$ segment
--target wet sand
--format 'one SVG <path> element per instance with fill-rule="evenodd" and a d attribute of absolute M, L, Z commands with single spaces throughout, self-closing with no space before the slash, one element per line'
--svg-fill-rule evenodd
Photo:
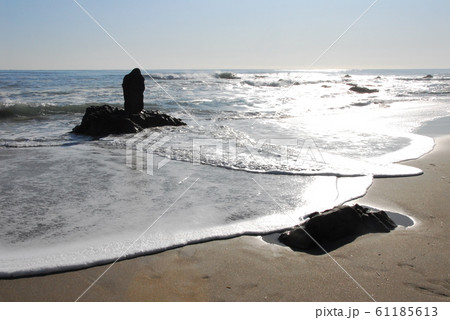
<path fill-rule="evenodd" d="M 448 227 L 450 202 L 450 136 L 439 136 L 434 151 L 416 160 L 404 162 L 422 169 L 424 174 L 416 177 L 376 179 L 365 197 L 352 202 L 410 215 L 417 223 L 411 228 L 399 227 L 389 234 L 367 234 L 326 254 L 314 255 L 295 251 L 276 243 L 276 235 L 260 237 L 247 236 L 192 245 L 156 254 L 119 262 L 114 265 L 86 292 L 85 291 L 110 265 L 45 276 L 0 281 L 0 301 L 106 301 L 374 301 L 450 301 L 450 252 Z"/>

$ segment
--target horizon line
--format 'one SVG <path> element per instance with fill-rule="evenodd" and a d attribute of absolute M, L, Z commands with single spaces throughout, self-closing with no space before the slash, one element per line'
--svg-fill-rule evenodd
<path fill-rule="evenodd" d="M 407 68 L 403 67 L 382 67 L 360 68 L 361 67 L 353 68 L 342 68 L 312 68 L 311 69 L 305 68 L 145 68 L 142 70 L 163 71 L 241 71 L 310 71 L 328 71 L 326 70 L 339 71 L 364 70 L 450 70 L 450 67 L 411 67 Z M 0 68 L 0 71 L 124 71 L 134 69 L 124 68 L 75 68 L 71 69 L 59 68 L 50 69 L 40 68 L 7 68 L 9 69 Z"/>

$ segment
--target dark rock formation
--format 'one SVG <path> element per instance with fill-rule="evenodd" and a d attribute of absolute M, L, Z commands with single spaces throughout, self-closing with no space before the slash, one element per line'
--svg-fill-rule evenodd
<path fill-rule="evenodd" d="M 425 76 L 424 75 L 423 79 L 431 79 L 434 77 L 430 74 L 429 74 Z"/>
<path fill-rule="evenodd" d="M 87 108 L 82 120 L 81 124 L 72 129 L 72 133 L 87 135 L 97 138 L 104 137 L 110 134 L 117 134 L 136 133 L 146 128 L 161 126 L 176 126 L 185 125 L 185 123 L 179 119 L 170 116 L 156 111 L 152 111 L 144 110 L 136 114 L 131 114 L 122 109 L 115 108 L 108 105 L 101 106 L 92 106 Z"/>
<path fill-rule="evenodd" d="M 309 219 L 302 224 L 292 229 L 281 234 L 279 240 L 283 243 L 295 249 L 306 250 L 317 246 L 317 242 L 322 246 L 328 242 L 336 241 L 349 236 L 357 237 L 357 236 L 368 233 L 389 232 L 397 227 L 397 226 L 387 215 L 384 211 L 380 211 L 356 205 L 352 206 L 340 206 L 320 213 L 316 212 L 309 215 Z"/>
<path fill-rule="evenodd" d="M 354 86 L 352 86 L 349 90 L 359 93 L 372 93 L 379 92 L 379 90 L 375 89 L 370 89 L 365 87 L 361 87 L 356 85 Z"/>
<path fill-rule="evenodd" d="M 215 74 L 215 77 L 219 79 L 231 79 L 229 80 L 235 79 L 239 79 L 241 78 L 237 76 L 233 73 L 229 72 L 222 72 L 224 73 L 219 73 Z"/>
<path fill-rule="evenodd" d="M 145 89 L 145 80 L 141 73 L 140 69 L 136 68 L 124 77 L 122 85 L 123 89 L 124 99 L 125 100 L 124 104 L 125 112 L 132 114 L 136 114 L 142 111 L 144 106 L 144 98 L 143 93 Z"/>
<path fill-rule="evenodd" d="M 112 134 L 119 134 L 136 133 L 146 128 L 160 126 L 176 126 L 185 125 L 185 123 L 179 119 L 170 116 L 156 111 L 143 110 L 144 102 L 144 98 L 143 93 L 145 89 L 144 78 L 138 68 L 136 68 L 124 77 L 122 85 L 125 103 L 124 104 L 124 109 L 119 109 L 108 105 L 88 107 L 83 117 L 81 124 L 72 129 L 72 133 L 87 135 L 97 138 L 103 137 Z"/>

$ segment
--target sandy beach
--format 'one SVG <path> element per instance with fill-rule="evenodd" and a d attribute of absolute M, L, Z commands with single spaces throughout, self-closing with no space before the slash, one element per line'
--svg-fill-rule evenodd
<path fill-rule="evenodd" d="M 444 136 L 439 132 L 434 150 L 421 158 L 404 163 L 423 169 L 424 175 L 403 178 L 375 179 L 367 195 L 352 202 L 409 215 L 417 223 L 411 228 L 400 227 L 388 234 L 367 234 L 326 254 L 315 255 L 293 251 L 289 248 L 276 243 L 276 235 L 262 236 L 247 236 L 192 245 L 156 254 L 119 262 L 114 265 L 89 289 L 91 285 L 110 265 L 100 266 L 78 271 L 43 276 L 9 280 L 0 280 L 0 301 L 106 301 L 437 301 L 450 301 L 449 260 L 450 255 L 448 226 L 450 178 L 450 136 Z"/>

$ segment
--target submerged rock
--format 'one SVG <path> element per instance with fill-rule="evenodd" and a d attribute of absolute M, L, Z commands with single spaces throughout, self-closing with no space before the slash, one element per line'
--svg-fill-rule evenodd
<path fill-rule="evenodd" d="M 318 243 L 321 245 L 328 242 L 335 241 L 350 236 L 356 236 L 368 233 L 389 232 L 397 227 L 396 223 L 390 219 L 384 211 L 363 207 L 356 205 L 352 206 L 340 206 L 320 213 L 316 212 L 309 215 L 309 219 L 302 224 L 292 229 L 281 234 L 279 240 L 283 243 L 295 249 L 306 250 L 315 247 Z"/>
<path fill-rule="evenodd" d="M 433 77 L 433 75 L 429 74 L 425 76 L 424 75 L 423 79 L 432 79 Z"/>
<path fill-rule="evenodd" d="M 234 73 L 230 72 L 222 72 L 224 73 L 219 73 L 215 74 L 215 77 L 219 79 L 231 79 L 229 80 L 236 79 L 240 79 L 240 77 L 236 76 Z"/>
<path fill-rule="evenodd" d="M 81 124 L 72 129 L 72 133 L 87 135 L 97 138 L 104 137 L 110 134 L 119 134 L 136 133 L 146 128 L 161 126 L 176 126 L 185 125 L 185 123 L 179 119 L 156 111 L 152 111 L 144 110 L 139 113 L 134 114 L 130 114 L 124 110 L 109 106 L 110 105 L 105 105 L 101 106 L 92 106 L 87 108 L 82 120 Z"/>
<path fill-rule="evenodd" d="M 359 93 L 372 93 L 379 92 L 379 90 L 377 89 L 370 89 L 365 87 L 361 87 L 356 85 L 354 86 L 352 86 L 349 90 Z"/>

